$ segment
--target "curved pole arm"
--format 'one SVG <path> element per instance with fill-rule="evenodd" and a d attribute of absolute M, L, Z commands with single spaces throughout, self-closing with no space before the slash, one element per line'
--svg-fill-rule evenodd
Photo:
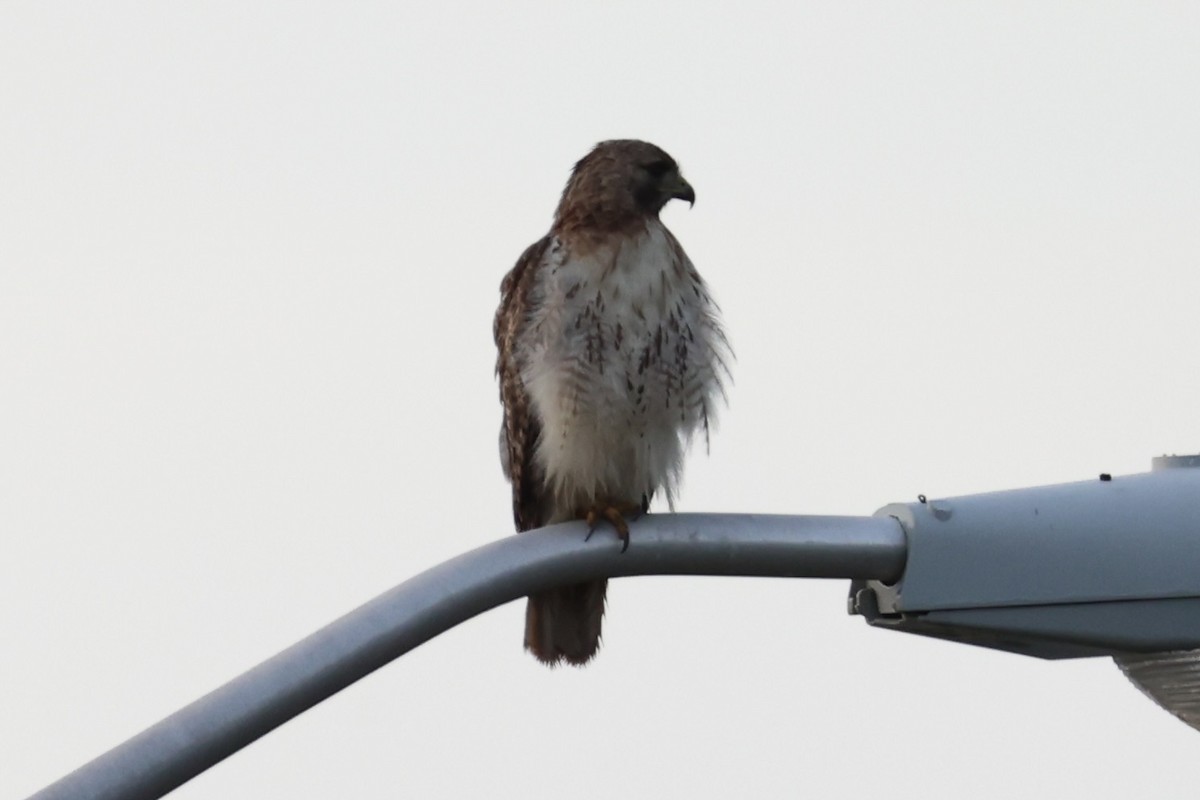
<path fill-rule="evenodd" d="M 898 521 L 889 517 L 854 517 L 729 514 L 647 515 L 633 524 L 633 544 L 623 555 L 613 533 L 603 525 L 586 544 L 581 522 L 557 525 L 496 541 L 443 563 L 391 589 L 33 795 L 38 800 L 134 800 L 158 798 L 292 718 L 433 637 L 493 607 L 554 586 L 607 577 L 661 574 L 837 578 L 897 580 L 905 569 L 906 540 Z"/>

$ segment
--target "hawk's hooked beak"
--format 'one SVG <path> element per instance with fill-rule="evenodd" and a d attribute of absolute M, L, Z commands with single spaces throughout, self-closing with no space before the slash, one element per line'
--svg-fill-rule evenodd
<path fill-rule="evenodd" d="M 672 187 L 672 192 L 670 196 L 675 199 L 685 200 L 689 203 L 689 207 L 694 206 L 695 200 L 695 193 L 691 185 L 680 176 L 676 176 L 675 184 Z"/>

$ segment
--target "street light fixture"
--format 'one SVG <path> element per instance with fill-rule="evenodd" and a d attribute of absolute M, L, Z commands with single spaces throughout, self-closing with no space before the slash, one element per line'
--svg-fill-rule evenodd
<path fill-rule="evenodd" d="M 898 582 L 858 581 L 852 585 L 850 608 L 874 626 L 1053 659 L 1109 655 L 1144 693 L 1192 727 L 1200 728 L 1200 467 L 1200 456 L 1166 456 L 1154 459 L 1151 473 L 1118 477 L 1103 474 L 1089 481 L 886 506 L 876 514 L 897 519 L 905 531 L 908 547 L 906 570 Z"/>

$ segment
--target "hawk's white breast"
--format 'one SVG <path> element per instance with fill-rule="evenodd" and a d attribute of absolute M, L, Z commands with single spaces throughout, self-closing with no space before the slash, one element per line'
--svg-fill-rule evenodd
<path fill-rule="evenodd" d="M 635 235 L 616 235 L 580 254 L 572 253 L 570 243 L 555 239 L 547 252 L 530 295 L 530 313 L 521 338 L 522 376 L 542 428 L 535 456 L 543 468 L 554 505 L 549 521 L 568 519 L 592 503 L 636 504 L 660 490 L 672 499 L 688 441 L 698 427 L 707 425 L 715 393 L 719 393 L 724 342 L 708 292 L 681 248 L 656 218 Z"/>

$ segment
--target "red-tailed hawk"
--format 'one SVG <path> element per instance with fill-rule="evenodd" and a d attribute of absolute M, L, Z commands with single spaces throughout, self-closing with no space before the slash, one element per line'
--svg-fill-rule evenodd
<path fill-rule="evenodd" d="M 570 519 L 609 520 L 628 547 L 626 516 L 640 514 L 660 490 L 672 502 L 690 437 L 699 429 L 707 432 L 726 372 L 727 344 L 707 288 L 678 241 L 659 220 L 659 212 L 672 197 L 694 203 L 695 196 L 672 157 L 652 144 L 634 140 L 603 141 L 577 163 L 564 190 L 548 234 L 525 251 L 501 284 L 501 301 L 494 323 L 503 418 L 500 441 L 501 462 L 512 487 L 514 519 L 519 532 Z M 546 664 L 585 664 L 599 648 L 606 580 L 547 591 L 528 598 L 524 646 Z"/>

